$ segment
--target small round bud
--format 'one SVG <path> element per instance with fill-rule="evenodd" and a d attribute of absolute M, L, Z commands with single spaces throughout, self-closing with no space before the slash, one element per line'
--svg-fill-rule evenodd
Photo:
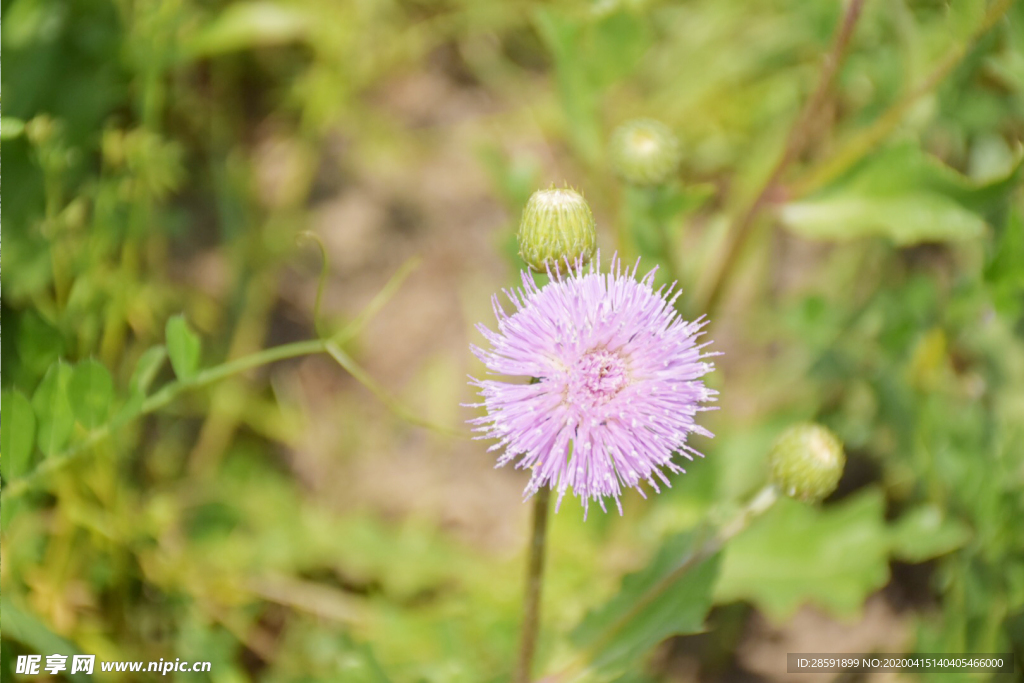
<path fill-rule="evenodd" d="M 682 155 L 678 139 L 669 127 L 658 121 L 650 119 L 637 119 L 621 125 L 613 132 L 610 143 L 610 152 L 612 167 L 619 176 L 627 182 L 638 185 L 655 185 L 666 182 L 677 169 Z"/>
<path fill-rule="evenodd" d="M 845 462 L 845 456 L 841 442 L 831 431 L 820 425 L 811 423 L 793 425 L 780 435 L 773 445 L 769 455 L 772 482 L 784 493 L 791 497 L 810 502 L 820 501 L 834 491 L 841 477 Z"/>
<path fill-rule="evenodd" d="M 588 262 L 595 252 L 597 239 L 594 219 L 586 200 L 577 192 L 569 188 L 557 189 L 553 188 L 534 192 L 524 210 L 518 234 L 520 256 L 532 269 L 543 272 L 549 269 L 565 268 L 567 263 Z"/>
<path fill-rule="evenodd" d="M 25 133 L 29 140 L 35 145 L 40 146 L 48 142 L 54 135 L 57 130 L 58 125 L 53 118 L 45 114 L 41 114 L 28 121 L 25 125 Z"/>

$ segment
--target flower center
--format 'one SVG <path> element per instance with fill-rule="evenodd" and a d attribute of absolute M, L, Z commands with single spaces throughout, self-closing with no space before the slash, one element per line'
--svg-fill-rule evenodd
<path fill-rule="evenodd" d="M 623 389 L 629 382 L 626 365 L 620 355 L 603 350 L 599 350 L 584 355 L 580 359 L 571 375 L 568 387 L 568 399 L 572 402 L 587 407 L 592 407 L 605 404 Z"/>
<path fill-rule="evenodd" d="M 645 131 L 637 131 L 633 134 L 631 142 L 634 149 L 638 154 L 651 154 L 657 151 L 658 142 L 654 136 Z"/>

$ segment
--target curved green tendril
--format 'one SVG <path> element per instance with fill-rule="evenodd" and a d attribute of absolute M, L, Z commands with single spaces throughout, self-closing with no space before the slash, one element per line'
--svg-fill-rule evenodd
<path fill-rule="evenodd" d="M 296 238 L 296 242 L 310 241 L 316 244 L 319 250 L 321 258 L 321 269 L 318 281 L 313 311 L 313 318 L 314 328 L 320 338 L 324 337 L 323 333 L 321 329 L 321 319 L 320 314 L 323 295 L 329 271 L 329 260 L 325 246 L 320 236 L 313 232 L 308 230 L 299 232 Z"/>

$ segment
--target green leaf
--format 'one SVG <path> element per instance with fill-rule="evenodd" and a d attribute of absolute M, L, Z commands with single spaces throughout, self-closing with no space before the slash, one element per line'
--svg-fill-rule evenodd
<path fill-rule="evenodd" d="M 598 92 L 591 79 L 581 45 L 581 28 L 578 23 L 547 8 L 536 10 L 535 17 L 538 32 L 552 56 L 555 64 L 555 73 L 565 121 L 566 133 L 579 155 L 593 165 L 597 162 L 602 147 L 600 126 L 598 119 Z"/>
<path fill-rule="evenodd" d="M 5 638 L 10 638 L 45 656 L 56 653 L 70 656 L 82 653 L 73 643 L 54 633 L 48 626 L 33 615 L 21 609 L 13 600 L 6 596 L 0 601 L 3 617 L 3 633 Z M 87 683 L 92 680 L 92 676 L 82 673 L 70 674 L 70 658 L 68 664 L 68 672 L 64 672 L 68 679 L 76 683 Z"/>
<path fill-rule="evenodd" d="M 129 383 L 129 390 L 131 394 L 138 393 L 144 396 L 148 393 L 149 388 L 167 357 L 167 350 L 165 346 L 159 345 L 147 349 L 139 358 Z"/>
<path fill-rule="evenodd" d="M 666 247 L 668 246 L 668 238 L 665 221 L 659 219 L 656 210 L 661 188 L 639 187 L 628 184 L 623 193 L 625 210 L 631 237 L 640 255 L 653 259 L 667 259 Z"/>
<path fill-rule="evenodd" d="M 9 367 L 12 376 L 19 375 L 27 379 L 26 384 L 35 384 L 54 362 L 60 358 L 64 351 L 64 341 L 59 331 L 34 310 L 30 309 L 22 315 L 13 335 L 13 344 L 19 351 L 19 367 L 17 371 Z"/>
<path fill-rule="evenodd" d="M 671 186 L 647 187 L 627 186 L 623 192 L 626 219 L 630 227 L 630 232 L 639 252 L 643 256 L 660 260 L 663 264 L 671 259 L 672 245 L 678 242 L 681 223 L 675 222 L 679 216 L 696 210 L 713 196 L 714 188 L 709 184 L 698 184 L 691 186 L 681 187 Z"/>
<path fill-rule="evenodd" d="M 24 122 L 20 119 L 12 117 L 0 117 L 0 139 L 5 140 L 13 139 L 18 137 L 23 133 L 25 126 Z"/>
<path fill-rule="evenodd" d="M 878 197 L 847 195 L 812 201 L 791 203 L 783 207 L 780 216 L 784 224 L 797 233 L 809 238 L 835 240 L 851 239 L 871 235 L 885 235 L 899 245 L 908 245 L 928 241 L 949 241 L 971 239 L 982 235 L 986 224 L 980 217 L 947 197 L 929 193 L 919 193 L 900 197 Z"/>
<path fill-rule="evenodd" d="M 579 650 L 590 651 L 591 657 L 590 666 L 600 680 L 608 680 L 635 666 L 636 661 L 656 645 L 671 635 L 702 631 L 706 615 L 711 605 L 712 590 L 718 570 L 719 560 L 717 555 L 699 562 L 677 577 L 673 574 L 693 553 L 698 542 L 695 533 L 675 535 L 667 540 L 651 563 L 642 570 L 624 577 L 620 591 L 609 603 L 587 615 L 571 635 L 572 642 Z"/>
<path fill-rule="evenodd" d="M 1024 217 L 1020 208 L 1014 207 L 1007 215 L 1005 222 L 997 236 L 992 255 L 984 271 L 984 278 L 996 309 L 1011 319 L 1016 319 L 1024 309 L 1024 267 L 1020 267 L 1024 262 Z"/>
<path fill-rule="evenodd" d="M 189 327 L 183 315 L 178 315 L 170 318 L 166 326 L 166 343 L 172 366 L 177 377 L 181 380 L 186 380 L 195 375 L 198 369 L 201 345 L 200 339 Z"/>
<path fill-rule="evenodd" d="M 884 150 L 860 163 L 828 187 L 811 197 L 788 203 L 781 208 L 780 217 L 783 223 L 793 231 L 811 238 L 835 240 L 856 238 L 866 235 L 884 235 L 901 246 L 927 241 L 946 241 L 972 239 L 981 236 L 986 229 L 985 214 L 1007 199 L 1020 181 L 1024 156 L 1003 176 L 983 183 L 976 182 L 950 168 L 912 144 L 903 144 Z"/>
<path fill-rule="evenodd" d="M 599 88 L 604 88 L 632 74 L 652 43 L 651 33 L 647 25 L 639 15 L 629 11 L 621 10 L 607 14 L 591 24 L 584 34 L 582 61 L 588 72 L 591 81 Z"/>
<path fill-rule="evenodd" d="M 818 196 L 827 196 L 852 190 L 860 194 L 884 197 L 894 197 L 916 192 L 943 195 L 968 209 L 980 212 L 991 208 L 1003 200 L 1017 187 L 1024 168 L 1024 156 L 1020 157 L 1004 175 L 984 182 L 975 181 L 944 164 L 912 143 L 904 143 L 887 148 L 861 162 L 834 183 L 820 192 Z"/>
<path fill-rule="evenodd" d="M 4 390 L 0 396 L 2 423 L 0 430 L 0 471 L 6 484 L 26 474 L 30 469 L 36 430 L 36 419 L 31 403 L 19 390 Z M 16 515 L 23 501 L 16 499 L 8 499 L 0 507 L 0 528 L 6 530 Z"/>
<path fill-rule="evenodd" d="M 113 380 L 107 368 L 96 360 L 86 360 L 76 366 L 71 376 L 68 387 L 70 403 L 75 416 L 82 425 L 89 429 L 93 429 L 103 424 L 109 416 L 114 394 Z"/>
<path fill-rule="evenodd" d="M 679 187 L 666 187 L 659 192 L 653 206 L 653 216 L 660 221 L 668 222 L 681 215 L 685 215 L 696 211 L 714 196 L 716 189 L 712 183 L 700 183 Z"/>
<path fill-rule="evenodd" d="M 601 154 L 603 137 L 599 116 L 600 99 L 608 87 L 633 73 L 653 41 L 652 32 L 641 15 L 626 10 L 614 11 L 601 15 L 597 12 L 578 14 L 561 9 L 541 8 L 534 15 L 538 32 L 553 58 L 557 83 L 566 126 L 566 134 L 575 147 L 577 153 L 589 163 L 596 164 Z"/>
<path fill-rule="evenodd" d="M 59 359 L 48 370 L 33 396 L 32 403 L 38 422 L 37 440 L 40 450 L 47 455 L 52 455 L 60 451 L 67 443 L 72 433 L 75 419 L 68 397 L 68 387 L 72 373 L 72 367 Z"/>
<path fill-rule="evenodd" d="M 479 162 L 489 174 L 493 185 L 509 208 L 519 212 L 540 183 L 541 169 L 538 161 L 531 156 L 521 157 L 512 157 L 496 144 L 491 144 L 481 148 L 478 153 Z"/>
<path fill-rule="evenodd" d="M 142 409 L 151 384 L 168 356 L 166 346 L 159 345 L 148 349 L 142 354 L 137 362 L 129 383 L 127 400 L 120 406 L 113 419 L 113 424 L 121 424 L 136 417 Z"/>
<path fill-rule="evenodd" d="M 284 44 L 305 38 L 312 24 L 311 17 L 298 7 L 263 1 L 237 3 L 230 5 L 216 18 L 205 26 L 188 47 L 188 52 L 194 57 L 204 57 L 238 50 Z"/>
<path fill-rule="evenodd" d="M 716 602 L 750 600 L 773 620 L 782 621 L 790 617 L 803 603 L 811 602 L 839 617 L 855 615 L 869 594 L 888 582 L 888 553 L 891 541 L 883 520 L 884 502 L 881 492 L 873 488 L 861 494 L 831 506 L 819 508 L 785 498 L 729 543 L 725 551 L 720 579 L 716 591 Z"/>
<path fill-rule="evenodd" d="M 19 390 L 4 390 L 0 396 L 2 404 L 2 427 L 0 433 L 0 472 L 7 483 L 27 472 L 35 438 L 36 420 L 31 403 Z"/>
<path fill-rule="evenodd" d="M 146 397 L 137 391 L 132 391 L 124 402 L 117 410 L 111 422 L 116 427 L 130 421 L 139 415 L 143 407 Z"/>
<path fill-rule="evenodd" d="M 971 531 L 964 523 L 944 516 L 941 508 L 933 504 L 925 504 L 905 513 L 890 530 L 893 556 L 909 562 L 921 562 L 950 552 L 962 546 L 971 536 Z"/>

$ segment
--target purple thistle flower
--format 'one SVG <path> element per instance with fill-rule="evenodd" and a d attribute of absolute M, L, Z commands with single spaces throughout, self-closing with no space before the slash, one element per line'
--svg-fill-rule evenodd
<path fill-rule="evenodd" d="M 599 273 L 599 257 L 585 269 L 579 261 L 563 279 L 556 272 L 550 283 L 539 289 L 528 272 L 522 272 L 523 290 L 504 291 L 516 308 L 509 316 L 493 298 L 498 333 L 478 323 L 477 327 L 491 346 L 486 350 L 473 345 L 471 349 L 491 373 L 534 378 L 530 384 L 471 379 L 481 394 L 487 415 L 469 421 L 483 437 L 499 439 L 489 450 L 504 449 L 497 466 L 517 459 L 516 468 L 532 468 L 532 476 L 523 495 L 528 498 L 545 485 L 558 491 L 557 509 L 568 488 L 581 497 L 585 512 L 593 498 L 605 509 L 604 496 L 613 497 L 620 512 L 623 486 L 640 488 L 643 479 L 659 492 L 656 478 L 671 486 L 663 471 L 686 472 L 671 460 L 676 452 L 689 459 L 700 454 L 685 443 L 690 432 L 713 436 L 694 422 L 696 415 L 718 393 L 705 387 L 701 378 L 715 367 L 704 359 L 717 354 L 701 351 L 708 343 L 696 344 L 706 320 L 682 321 L 672 307 L 679 294 L 673 287 L 653 289 L 654 269 L 637 282 L 638 261 L 631 274 L 614 256 L 609 274 Z"/>

